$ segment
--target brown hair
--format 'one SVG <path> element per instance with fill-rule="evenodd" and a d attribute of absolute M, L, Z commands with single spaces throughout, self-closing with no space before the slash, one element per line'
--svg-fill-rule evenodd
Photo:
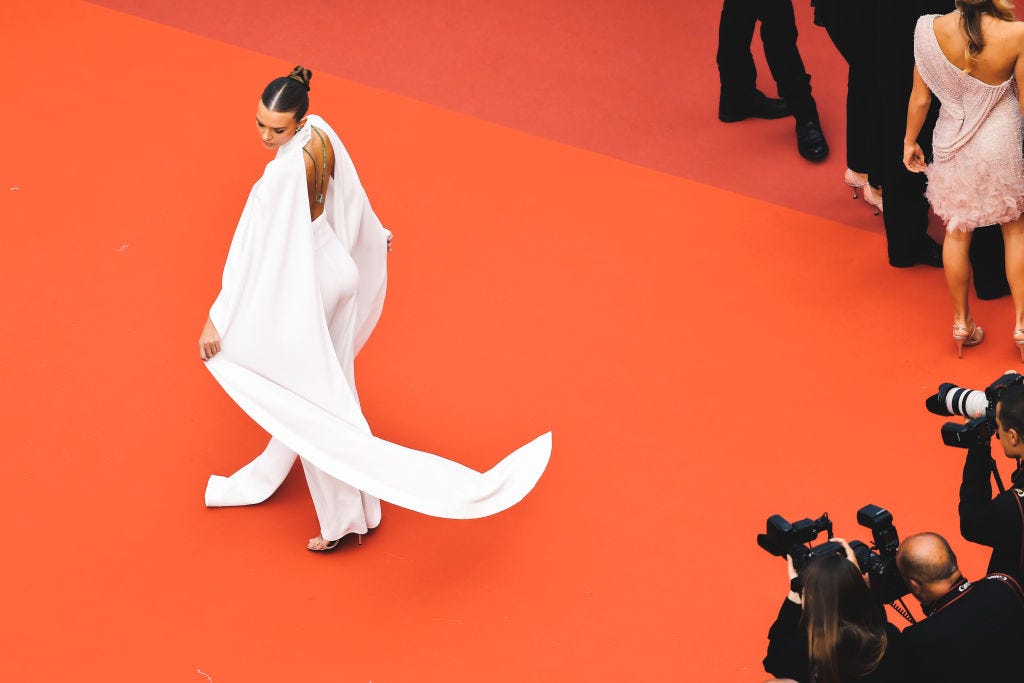
<path fill-rule="evenodd" d="M 955 5 L 961 16 L 961 27 L 967 38 L 968 43 L 965 54 L 968 64 L 973 64 L 977 62 L 977 55 L 983 51 L 985 45 L 981 27 L 982 15 L 986 14 L 1005 21 L 1015 21 L 1014 4 L 1009 0 L 956 0 Z"/>
<path fill-rule="evenodd" d="M 807 630 L 809 671 L 821 683 L 839 683 L 845 677 L 860 677 L 874 671 L 882 660 L 887 648 L 886 620 L 884 610 L 871 593 L 858 568 L 844 556 L 835 555 L 819 558 L 808 564 L 802 573 L 803 584 L 803 622 Z"/>

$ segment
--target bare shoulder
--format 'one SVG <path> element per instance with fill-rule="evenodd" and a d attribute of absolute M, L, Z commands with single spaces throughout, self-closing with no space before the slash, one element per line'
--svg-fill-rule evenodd
<path fill-rule="evenodd" d="M 936 37 L 943 45 L 956 44 L 966 41 L 960 23 L 960 16 L 957 12 L 939 16 L 934 18 L 934 23 L 929 27 L 933 30 Z M 927 20 L 930 17 L 924 16 L 921 21 Z"/>
<path fill-rule="evenodd" d="M 1024 39 L 1024 22 L 1017 20 L 1005 22 L 1005 30 L 1007 34 L 1018 39 Z"/>
<path fill-rule="evenodd" d="M 960 15 L 957 11 L 942 15 L 931 15 L 934 27 L 937 31 L 944 32 L 954 32 L 960 29 Z M 929 15 L 921 16 L 921 21 L 926 21 L 930 18 Z"/>
<path fill-rule="evenodd" d="M 1006 49 L 1011 50 L 1019 54 L 1024 53 L 1024 22 L 1014 20 L 998 22 L 996 37 L 1002 44 L 1006 45 Z"/>

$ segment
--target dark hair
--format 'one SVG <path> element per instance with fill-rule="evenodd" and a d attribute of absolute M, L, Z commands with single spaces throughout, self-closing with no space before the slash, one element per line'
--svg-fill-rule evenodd
<path fill-rule="evenodd" d="M 289 75 L 277 78 L 270 82 L 263 91 L 261 98 L 263 105 L 273 112 L 292 112 L 296 121 L 301 120 L 305 115 L 309 107 L 308 91 L 310 90 L 309 82 L 313 76 L 311 71 L 299 65 L 295 67 Z"/>
<path fill-rule="evenodd" d="M 873 597 L 857 566 L 843 556 L 834 555 L 817 559 L 806 566 L 801 575 L 803 582 L 803 622 L 807 630 L 809 670 L 819 683 L 839 683 L 843 679 L 863 676 L 875 670 L 884 656 L 887 646 L 886 620 L 884 609 Z"/>
<path fill-rule="evenodd" d="M 981 20 L 983 13 L 1005 21 L 1015 21 L 1014 4 L 1008 0 L 955 0 L 955 6 L 961 15 L 961 26 L 968 41 L 965 57 L 970 65 L 977 62 L 976 58 L 984 48 L 984 40 L 981 29 Z"/>
<path fill-rule="evenodd" d="M 997 402 L 999 407 L 998 417 L 1004 430 L 1015 429 L 1020 437 L 1024 440 L 1024 385 L 1015 385 L 1006 389 L 1000 396 Z"/>

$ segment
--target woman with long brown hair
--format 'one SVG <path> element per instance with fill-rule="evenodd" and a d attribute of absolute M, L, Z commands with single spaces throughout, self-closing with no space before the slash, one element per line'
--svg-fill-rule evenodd
<path fill-rule="evenodd" d="M 935 213 L 945 221 L 947 233 L 943 246 L 944 270 L 954 309 L 953 338 L 960 357 L 964 346 L 978 345 L 985 335 L 970 313 L 968 287 L 971 276 L 968 253 L 974 228 L 1000 223 L 1005 245 L 1005 268 L 1015 308 L 1015 320 L 1012 338 L 1024 361 L 1024 199 L 1024 158 L 1022 154 L 1023 103 L 1018 83 L 1024 76 L 1024 24 L 1016 21 L 1012 3 L 1005 0 L 956 0 L 955 11 L 945 15 L 927 15 L 920 18 L 915 29 L 915 69 L 904 143 L 904 163 L 909 170 L 928 174 L 927 196 Z M 916 139 L 924 123 L 933 92 L 943 104 L 933 133 L 933 160 L 928 165 Z"/>
<path fill-rule="evenodd" d="M 847 556 L 835 555 L 814 559 L 799 572 L 804 587 L 801 593 L 790 592 L 769 632 L 769 647 L 764 662 L 765 670 L 778 677 L 811 683 L 845 683 L 852 681 L 867 683 L 884 683 L 904 680 L 899 647 L 899 631 L 886 620 L 884 609 L 870 591 L 848 546 L 840 539 L 832 539 L 843 543 L 847 550 Z M 791 579 L 796 577 L 792 562 L 788 560 Z"/>

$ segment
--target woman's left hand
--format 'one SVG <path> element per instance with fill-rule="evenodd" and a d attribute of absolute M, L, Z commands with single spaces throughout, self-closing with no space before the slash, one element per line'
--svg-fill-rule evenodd
<path fill-rule="evenodd" d="M 924 172 L 926 169 L 925 158 L 921 147 L 915 142 L 911 144 L 904 143 L 903 161 L 906 168 L 912 172 Z"/>

